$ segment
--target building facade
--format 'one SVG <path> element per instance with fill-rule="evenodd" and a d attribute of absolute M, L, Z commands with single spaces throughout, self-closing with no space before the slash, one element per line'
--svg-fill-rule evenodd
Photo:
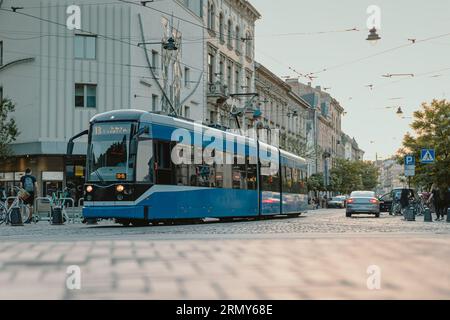
<path fill-rule="evenodd" d="M 325 184 L 329 184 L 329 173 L 338 158 L 344 157 L 344 151 L 341 145 L 341 137 L 342 133 L 341 124 L 341 120 L 344 110 L 337 100 L 332 97 L 319 86 L 312 87 L 311 83 L 305 84 L 301 83 L 296 79 L 287 79 L 286 81 L 294 91 L 311 105 L 312 111 L 309 116 L 308 134 L 309 146 L 314 151 L 315 157 L 310 160 L 309 165 L 309 175 L 320 172 L 324 173 Z"/>
<path fill-rule="evenodd" d="M 238 115 L 241 127 L 246 128 L 251 117 L 244 109 L 250 109 L 255 107 L 255 82 L 254 45 L 255 21 L 261 17 L 258 11 L 247 0 L 204 0 L 204 22 L 207 31 L 205 35 L 206 41 L 205 55 L 206 85 L 207 101 L 204 118 L 206 123 L 222 128 L 234 128 L 238 126 L 234 115 Z"/>
<path fill-rule="evenodd" d="M 261 116 L 257 121 L 261 121 L 267 136 L 277 140 L 281 148 L 303 157 L 308 156 L 306 148 L 306 125 L 307 115 L 310 109 L 308 103 L 295 93 L 288 84 L 274 74 L 267 68 L 261 64 L 256 62 L 255 65 L 256 76 L 255 81 L 256 91 L 258 94 L 258 106 Z M 249 127 L 254 125 L 254 120 L 249 119 Z M 273 144 L 273 140 L 268 142 Z"/>
<path fill-rule="evenodd" d="M 392 189 L 400 187 L 407 187 L 407 180 L 404 175 L 404 169 L 402 165 L 398 164 L 395 159 L 387 159 L 385 160 L 377 160 L 375 163 L 379 170 L 379 178 L 377 190 L 376 190 L 379 195 L 383 195 L 389 193 Z"/>
<path fill-rule="evenodd" d="M 16 184 L 27 167 L 32 168 L 40 186 L 40 195 L 46 195 L 66 184 L 73 183 L 79 198 L 84 178 L 84 168 L 86 149 L 86 142 L 75 143 L 75 157 L 65 157 L 67 141 L 74 135 L 88 128 L 89 120 L 95 114 L 111 110 L 132 108 L 178 115 L 203 121 L 206 96 L 204 89 L 204 42 L 197 40 L 205 38 L 202 2 L 170 0 L 157 3 L 157 10 L 137 4 L 108 1 L 83 0 L 71 1 L 50 0 L 37 2 L 33 0 L 6 0 L 1 2 L 2 8 L 21 7 L 18 11 L 27 15 L 0 10 L 0 30 L 8 30 L 7 36 L 0 32 L 1 57 L 0 62 L 0 86 L 3 96 L 12 100 L 16 105 L 15 117 L 20 131 L 18 139 L 12 146 L 15 157 L 0 163 L 0 183 L 7 187 Z M 67 22 L 71 15 L 67 13 L 68 7 L 74 4 L 80 7 L 81 28 L 69 30 Z M 174 40 L 174 46 L 170 47 L 170 39 Z"/>

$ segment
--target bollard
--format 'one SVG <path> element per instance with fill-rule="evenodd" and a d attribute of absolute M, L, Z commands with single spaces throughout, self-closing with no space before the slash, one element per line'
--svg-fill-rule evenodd
<path fill-rule="evenodd" d="M 415 221 L 415 212 L 414 207 L 411 207 L 411 206 L 405 209 L 405 220 L 410 221 Z"/>
<path fill-rule="evenodd" d="M 62 208 L 60 207 L 54 207 L 56 208 L 52 208 L 52 225 L 62 225 L 64 224 L 63 217 Z"/>
<path fill-rule="evenodd" d="M 447 210 L 447 214 L 446 212 L 447 215 L 446 220 L 448 222 L 450 222 L 450 206 Z"/>
<path fill-rule="evenodd" d="M 11 226 L 23 226 L 22 216 L 21 213 L 20 208 L 14 207 L 16 208 L 13 208 L 10 214 L 10 220 Z"/>
<path fill-rule="evenodd" d="M 424 222 L 432 222 L 432 217 L 431 210 L 427 207 L 425 207 L 424 212 Z"/>

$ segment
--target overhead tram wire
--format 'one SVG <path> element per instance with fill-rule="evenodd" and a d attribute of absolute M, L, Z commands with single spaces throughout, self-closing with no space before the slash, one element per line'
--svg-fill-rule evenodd
<path fill-rule="evenodd" d="M 351 32 L 360 30 L 355 27 L 352 28 L 335 30 L 323 31 L 301 32 L 285 33 L 277 34 L 263 35 L 257 36 L 253 35 L 251 41 L 255 39 L 255 38 L 266 37 L 290 36 L 297 35 L 317 35 L 335 33 Z M 136 2 L 127 0 L 116 0 L 122 3 L 127 3 L 152 10 L 172 17 L 187 23 L 198 27 L 207 31 L 213 31 L 219 33 L 215 30 L 211 30 L 208 26 L 204 26 L 203 24 L 196 23 L 183 18 L 153 7 L 147 6 L 142 5 L 140 1 Z M 239 37 L 231 36 L 231 39 L 236 41 L 236 40 L 244 42 L 249 40 L 244 37 Z M 218 36 L 208 37 L 203 38 L 203 40 L 211 40 L 215 39 L 220 40 Z M 219 19 L 219 15 L 215 14 L 214 17 Z M 225 36 L 228 38 L 228 35 Z"/>
<path fill-rule="evenodd" d="M 378 56 L 394 51 L 404 48 L 416 45 L 416 44 L 425 42 L 445 37 L 450 36 L 450 33 L 446 33 L 440 35 L 432 36 L 427 38 L 415 40 L 414 42 L 410 42 L 388 49 L 381 51 L 377 53 L 346 62 L 328 67 L 326 67 L 320 70 L 306 74 L 309 75 L 315 75 L 348 65 L 349 65 L 362 61 Z"/>
<path fill-rule="evenodd" d="M 106 40 L 116 41 L 127 45 L 133 46 L 137 48 L 151 52 L 151 51 L 144 48 L 136 44 L 129 42 L 116 38 L 104 35 L 99 33 L 95 33 L 91 31 L 82 29 L 78 29 L 78 31 L 102 38 Z M 26 13 L 19 11 L 15 11 L 2 8 L 0 8 L 0 11 L 3 11 L 15 14 L 19 14 L 27 17 L 35 19 L 52 24 L 53 24 L 66 28 L 68 27 L 65 24 L 54 21 L 36 16 Z M 203 72 L 203 69 L 200 69 L 196 67 L 180 62 L 180 64 L 190 68 L 198 71 Z"/>
<path fill-rule="evenodd" d="M 144 5 L 140 1 L 139 3 L 131 1 L 121 0 L 116 0 L 119 2 L 112 2 L 104 3 L 106 2 L 86 4 L 84 5 L 98 5 L 131 4 L 149 9 L 175 18 L 179 20 L 209 31 L 211 29 L 201 24 L 196 23 L 162 10 Z M 333 33 L 337 33 L 359 31 L 356 27 L 344 29 L 324 31 L 312 32 L 298 32 L 279 34 L 263 35 L 260 37 L 277 36 L 307 35 L 317 35 Z M 21 12 L 1 9 L 2 10 L 17 13 L 36 18 L 52 23 L 61 24 L 56 22 L 45 19 Z M 288 65 L 289 70 L 299 75 L 299 76 L 308 78 L 312 80 L 311 76 L 300 73 L 294 68 Z M 253 35 L 251 39 L 242 38 L 242 37 L 236 38 L 238 37 L 231 36 L 231 39 L 235 41 L 241 41 L 243 42 L 249 40 L 254 41 L 255 36 Z M 204 40 L 221 40 L 217 37 L 207 37 L 198 39 L 200 44 Z M 103 36 L 105 38 L 123 42 L 122 40 L 115 38 Z M 45 6 L 41 7 L 27 7 L 23 9 L 41 8 L 45 8 Z M 195 69 L 197 68 L 181 63 L 183 65 Z M 186 43 L 196 43 L 195 41 L 183 42 Z M 216 15 L 214 16 L 217 18 L 220 16 Z M 132 46 L 134 44 L 128 43 Z M 257 49 L 255 52 L 259 52 Z M 88 32 L 92 34 L 92 32 Z"/>

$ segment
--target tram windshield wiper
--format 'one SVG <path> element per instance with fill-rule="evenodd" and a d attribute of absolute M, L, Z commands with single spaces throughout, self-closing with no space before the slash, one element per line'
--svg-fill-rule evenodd
<path fill-rule="evenodd" d="M 98 169 L 93 172 L 97 175 L 97 176 L 100 181 L 100 182 L 104 182 L 104 180 L 100 173 L 99 174 Z"/>

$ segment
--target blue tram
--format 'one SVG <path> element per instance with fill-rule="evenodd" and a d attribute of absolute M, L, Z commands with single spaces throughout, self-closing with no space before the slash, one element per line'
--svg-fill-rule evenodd
<path fill-rule="evenodd" d="M 138 110 L 117 110 L 96 115 L 91 119 L 89 129 L 75 136 L 69 141 L 68 154 L 72 153 L 74 140 L 88 134 L 86 177 L 83 216 L 88 219 L 113 219 L 122 224 L 144 225 L 153 222 L 177 219 L 199 219 L 207 217 L 226 219 L 241 217 L 258 217 L 280 215 L 298 215 L 307 209 L 306 163 L 304 159 L 254 139 L 215 129 L 182 119 Z M 210 147 L 210 158 L 206 156 Z"/>

